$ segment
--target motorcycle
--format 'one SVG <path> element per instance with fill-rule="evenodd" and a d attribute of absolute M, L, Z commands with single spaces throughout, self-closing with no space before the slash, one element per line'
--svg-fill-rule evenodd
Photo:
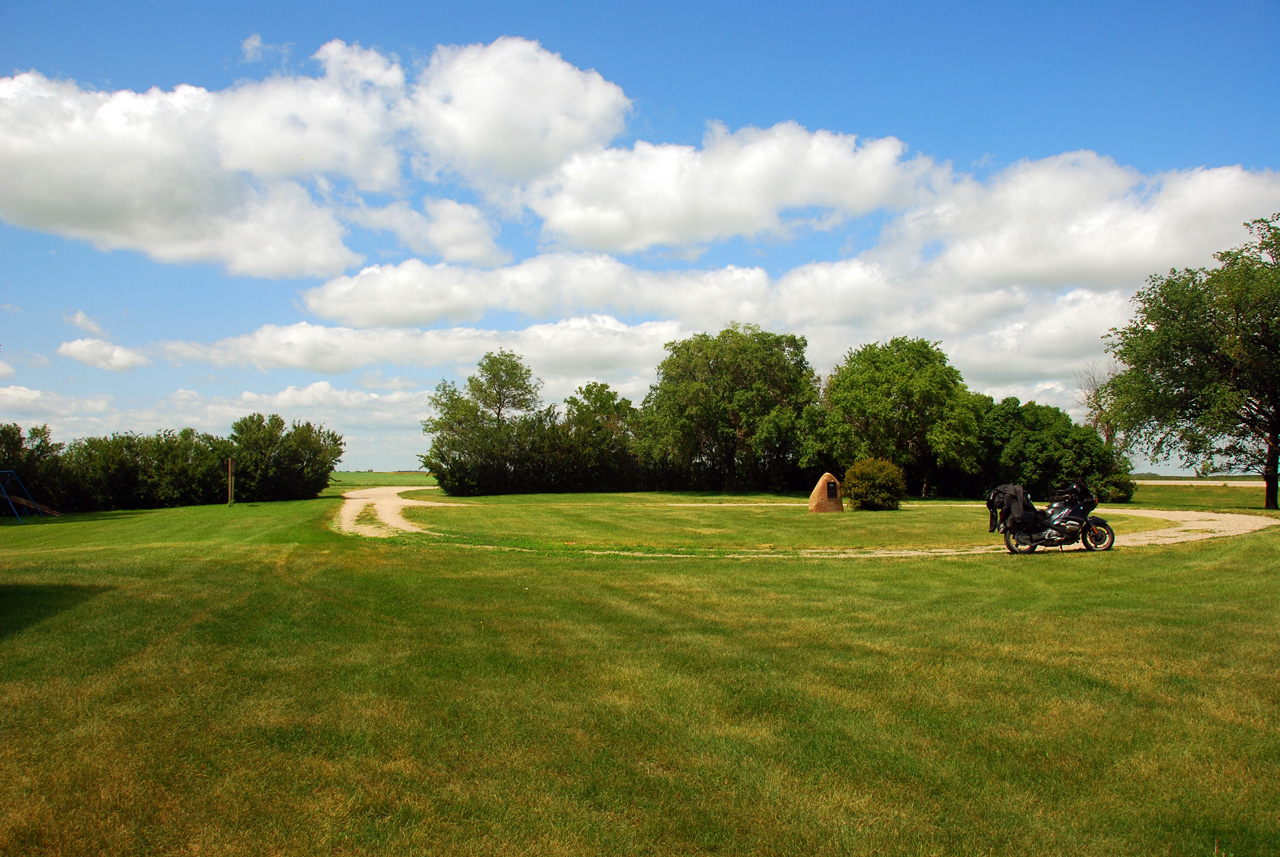
<path fill-rule="evenodd" d="M 1081 542 L 1088 551 L 1106 551 L 1113 547 L 1115 539 L 1114 531 L 1104 518 L 1089 515 L 1098 506 L 1098 500 L 1083 481 L 1077 480 L 1068 488 L 1050 495 L 1050 505 L 1043 510 L 1036 510 L 1020 485 L 1003 485 L 991 492 L 987 504 L 992 514 L 992 531 L 1002 532 L 1007 550 L 1014 554 L 1032 554 L 1040 547 L 1063 547 Z"/>

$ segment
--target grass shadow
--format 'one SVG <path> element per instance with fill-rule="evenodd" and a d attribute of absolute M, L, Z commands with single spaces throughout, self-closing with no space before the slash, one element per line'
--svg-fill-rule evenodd
<path fill-rule="evenodd" d="M 0 584 L 0 639 L 16 634 L 63 611 L 71 609 L 104 592 L 108 591 L 113 587 L 69 584 Z"/>
<path fill-rule="evenodd" d="M 63 513 L 58 516 L 25 516 L 20 523 L 14 523 L 11 516 L 0 516 L 0 529 L 10 525 L 15 527 L 42 526 L 63 526 L 92 521 L 117 520 L 123 520 L 137 517 L 151 510 L 108 510 L 106 511 L 78 512 Z"/>

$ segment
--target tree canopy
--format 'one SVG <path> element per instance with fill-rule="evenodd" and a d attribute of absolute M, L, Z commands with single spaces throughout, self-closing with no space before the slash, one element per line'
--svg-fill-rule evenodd
<path fill-rule="evenodd" d="M 540 394 L 542 382 L 534 378 L 531 371 L 516 353 L 501 348 L 498 353 L 487 353 L 478 363 L 478 374 L 467 378 L 466 386 L 469 396 L 480 414 L 499 424 L 513 422 L 522 413 L 538 409 L 541 405 Z"/>
<path fill-rule="evenodd" d="M 978 442 L 977 405 L 959 373 L 936 344 L 917 338 L 897 337 L 885 343 L 872 343 L 848 352 L 845 361 L 834 369 L 823 391 L 822 402 L 826 411 L 825 428 L 826 446 L 838 458 L 845 461 L 881 457 L 900 467 L 922 495 L 928 494 L 931 479 L 942 466 L 970 472 L 976 469 L 980 448 Z"/>
<path fill-rule="evenodd" d="M 433 437 L 429 452 L 420 458 L 424 467 L 435 474 L 443 489 L 453 494 L 504 493 L 520 489 L 525 481 L 520 469 L 527 463 L 527 455 L 521 453 L 535 427 L 527 416 L 541 409 L 540 383 L 516 354 L 506 350 L 487 354 L 480 360 L 477 374 L 467 378 L 464 393 L 453 382 L 440 382 L 430 400 L 436 415 L 422 422 L 424 432 Z"/>
<path fill-rule="evenodd" d="M 572 450 L 571 463 L 573 484 L 597 490 L 631 490 L 641 485 L 641 468 L 635 452 L 635 424 L 637 412 L 629 399 L 621 397 L 605 383 L 592 382 L 578 388 L 573 395 L 566 398 L 564 423 L 568 448 Z"/>
<path fill-rule="evenodd" d="M 1080 477 L 1106 502 L 1130 499 L 1134 485 L 1127 479 L 1128 464 L 1114 445 L 1106 443 L 1092 426 L 1074 424 L 1069 415 L 1059 408 L 1030 402 L 1023 403 L 1013 396 L 992 405 L 981 417 L 980 434 L 987 451 L 981 472 L 984 484 L 989 487 L 1004 483 L 1022 484 L 1035 498 L 1046 498 L 1052 490 Z"/>
<path fill-rule="evenodd" d="M 1183 464 L 1202 472 L 1246 470 L 1261 471 L 1266 483 L 1265 508 L 1277 509 L 1277 465 L 1280 452 L 1280 216 L 1246 223 L 1254 240 L 1238 248 L 1217 253 L 1218 268 L 1173 270 L 1165 275 L 1153 275 L 1135 297 L 1136 313 L 1128 325 L 1112 332 L 1108 347 L 1122 368 L 1108 383 L 1106 401 L 1127 442 L 1158 461 L 1178 454 Z"/>
<path fill-rule="evenodd" d="M 442 381 L 432 399 L 435 415 L 422 423 L 432 442 L 422 461 L 450 494 L 471 494 L 650 489 L 807 490 L 823 472 L 841 473 L 862 459 L 881 458 L 908 472 L 908 485 L 917 492 L 979 497 L 1001 482 L 1024 481 L 1040 494 L 1080 476 L 1095 485 L 1127 470 L 1127 462 L 1089 426 L 1078 426 L 1059 408 L 1007 399 L 997 405 L 990 397 L 971 392 L 935 342 L 901 338 L 852 350 L 821 390 L 805 355 L 805 338 L 766 332 L 755 326 L 734 324 L 714 336 L 704 333 L 669 343 L 655 381 L 639 409 L 600 381 L 583 385 L 564 400 L 564 416 L 538 399 L 541 384 L 515 353 L 487 354 L 463 385 Z"/>
<path fill-rule="evenodd" d="M 314 497 L 328 485 L 330 475 L 343 454 L 344 442 L 340 435 L 321 426 L 314 426 L 309 422 L 294 422 L 289 426 L 279 415 L 266 416 L 256 413 L 237 420 L 232 427 L 231 440 L 237 462 L 236 495 L 238 499 L 270 501 Z"/>
<path fill-rule="evenodd" d="M 743 475 L 766 487 L 781 488 L 788 472 L 794 470 L 799 458 L 799 434 L 803 411 L 816 401 L 815 375 L 805 356 L 806 341 L 803 337 L 762 331 L 758 326 L 733 324 L 714 337 L 704 333 L 665 345 L 668 355 L 657 369 L 657 379 L 644 403 L 652 453 L 697 482 L 705 479 L 708 486 L 736 490 Z"/>

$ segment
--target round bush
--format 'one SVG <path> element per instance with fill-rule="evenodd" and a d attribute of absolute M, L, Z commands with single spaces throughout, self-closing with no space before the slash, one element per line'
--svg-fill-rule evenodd
<path fill-rule="evenodd" d="M 885 459 L 863 459 L 853 464 L 846 472 L 843 484 L 843 494 L 849 501 L 851 508 L 865 510 L 897 510 L 900 505 L 900 499 L 906 492 L 905 478 L 902 469 Z"/>
<path fill-rule="evenodd" d="M 1096 491 L 1096 495 L 1101 503 L 1126 503 L 1130 501 L 1137 488 L 1136 483 L 1126 475 L 1116 474 L 1105 478 L 1101 480 Z"/>

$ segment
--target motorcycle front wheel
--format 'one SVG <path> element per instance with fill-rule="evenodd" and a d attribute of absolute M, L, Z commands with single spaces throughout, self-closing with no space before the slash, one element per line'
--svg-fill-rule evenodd
<path fill-rule="evenodd" d="M 1034 553 L 1037 549 L 1038 545 L 1033 543 L 1029 534 L 1025 533 L 1015 533 L 1007 530 L 1004 534 L 1004 540 L 1009 553 L 1021 555 Z"/>
<path fill-rule="evenodd" d="M 1081 538 L 1085 548 L 1091 551 L 1103 551 L 1110 550 L 1114 544 L 1115 538 L 1114 530 L 1107 524 L 1090 524 L 1083 529 Z"/>

